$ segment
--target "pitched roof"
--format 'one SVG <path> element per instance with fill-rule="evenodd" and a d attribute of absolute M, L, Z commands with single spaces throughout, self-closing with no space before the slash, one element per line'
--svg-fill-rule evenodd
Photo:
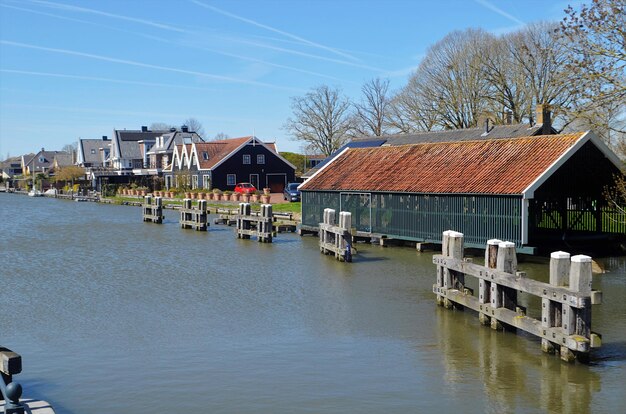
<path fill-rule="evenodd" d="M 385 135 L 378 138 L 385 140 L 384 145 L 400 145 L 424 143 L 475 140 L 484 140 L 533 136 L 538 134 L 542 131 L 543 125 L 537 124 L 530 126 L 526 124 L 516 124 L 512 125 L 495 125 L 491 126 L 487 134 L 484 128 L 479 127 L 474 128 L 428 131 L 411 134 L 407 134 Z M 354 138 L 353 142 L 366 141 L 371 141 L 373 137 Z"/>
<path fill-rule="evenodd" d="M 161 135 L 163 139 L 163 146 L 157 138 L 155 145 L 146 153 L 153 154 L 163 152 L 169 152 L 173 151 L 174 147 L 180 144 L 192 142 L 204 142 L 201 136 L 195 132 L 189 132 L 176 131 Z"/>
<path fill-rule="evenodd" d="M 538 179 L 554 163 L 587 133 L 580 132 L 571 134 L 505 139 L 445 142 L 346 150 L 301 186 L 301 190 L 360 191 L 423 193 L 520 194 Z"/>
<path fill-rule="evenodd" d="M 78 146 L 78 156 L 79 160 L 83 163 L 91 163 L 92 165 L 96 164 L 102 164 L 102 156 L 100 153 L 100 148 L 106 148 L 111 146 L 111 141 L 107 139 L 108 140 L 98 139 L 79 139 Z"/>
<path fill-rule="evenodd" d="M 136 130 L 114 130 L 114 141 L 112 157 L 116 158 L 137 159 L 143 158 L 143 154 L 139 146 L 138 141 L 143 140 L 154 140 L 159 136 L 169 133 L 169 130 L 148 131 Z"/>
<path fill-rule="evenodd" d="M 323 167 L 328 163 L 333 160 L 336 156 L 348 148 L 356 148 L 377 147 L 382 146 L 386 141 L 386 139 L 368 137 L 367 139 L 364 138 L 349 142 L 345 144 L 329 156 L 323 159 L 323 161 L 318 164 L 314 167 L 305 172 L 302 176 L 304 178 L 308 178 L 312 176 Z"/>
<path fill-rule="evenodd" d="M 73 165 L 73 159 L 72 154 L 64 152 L 60 152 L 62 153 L 56 153 L 54 157 L 53 162 L 55 162 L 57 166 L 62 167 Z"/>
<path fill-rule="evenodd" d="M 250 136 L 246 137 L 236 138 L 200 143 L 195 144 L 198 157 L 198 161 L 201 169 L 209 169 L 225 158 L 231 153 L 253 137 Z M 207 153 L 209 159 L 205 160 L 203 154 L 203 153 Z"/>

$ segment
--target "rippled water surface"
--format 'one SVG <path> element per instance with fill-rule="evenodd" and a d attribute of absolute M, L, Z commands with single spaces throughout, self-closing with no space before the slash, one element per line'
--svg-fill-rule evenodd
<path fill-rule="evenodd" d="M 24 371 L 15 378 L 23 384 L 25 395 L 50 401 L 58 413 L 353 413 L 460 412 L 468 413 L 623 412 L 626 402 L 626 257 L 604 259 L 608 272 L 594 278 L 594 287 L 604 292 L 604 304 L 594 307 L 593 330 L 603 334 L 603 347 L 594 354 L 591 366 L 563 364 L 558 358 L 542 354 L 539 341 L 528 336 L 495 332 L 479 325 L 475 313 L 446 311 L 436 306 L 431 288 L 436 276 L 430 253 L 417 253 L 411 249 L 360 245 L 353 264 L 343 264 L 319 254 L 315 238 L 301 238 L 294 234 L 280 234 L 271 245 L 236 238 L 231 227 L 211 226 L 208 233 L 179 229 L 176 212 L 167 210 L 165 225 L 143 223 L 138 208 L 81 203 L 0 193 L 0 330 L 0 344 L 22 354 Z M 519 264 L 531 277 L 546 278 L 546 264 Z"/>

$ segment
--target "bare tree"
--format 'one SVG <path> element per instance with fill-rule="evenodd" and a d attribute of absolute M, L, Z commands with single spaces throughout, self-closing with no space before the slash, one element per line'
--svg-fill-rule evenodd
<path fill-rule="evenodd" d="M 480 58 L 481 46 L 489 36 L 485 31 L 474 29 L 470 29 L 463 31 L 454 31 L 432 46 L 411 79 L 419 87 L 405 90 L 408 93 L 416 91 L 421 95 L 419 99 L 422 103 L 430 103 L 422 109 L 435 112 L 438 126 L 444 128 L 452 129 L 473 127 L 477 125 L 478 118 L 486 109 L 486 97 L 488 90 L 488 84 L 482 72 Z"/>
<path fill-rule="evenodd" d="M 71 155 L 71 159 L 72 163 L 76 163 L 77 154 L 77 150 L 78 144 L 79 143 L 75 142 L 73 143 L 64 145 L 62 148 L 62 151 L 67 153 Z"/>
<path fill-rule="evenodd" d="M 348 139 L 347 133 L 352 127 L 352 121 L 349 115 L 350 103 L 341 93 L 339 89 L 334 89 L 324 85 L 313 89 L 304 96 L 292 98 L 293 118 L 288 118 L 283 127 L 291 136 L 294 140 L 303 141 L 309 144 L 319 152 L 328 155 L 340 148 Z"/>
<path fill-rule="evenodd" d="M 168 131 L 172 128 L 176 128 L 176 127 L 170 124 L 162 122 L 153 122 L 152 124 L 151 122 L 149 129 L 152 131 Z"/>
<path fill-rule="evenodd" d="M 525 80 L 529 95 L 527 99 L 526 116 L 532 124 L 535 120 L 534 115 L 536 104 L 549 104 L 553 109 L 555 118 L 563 114 L 564 110 L 571 104 L 573 98 L 571 84 L 571 79 L 565 68 L 566 63 L 569 57 L 566 51 L 561 47 L 555 32 L 557 25 L 553 23 L 534 23 L 517 32 L 512 33 L 506 39 L 509 43 L 509 49 L 512 55 L 514 67 L 519 68 Z M 562 122 L 567 123 L 563 118 Z"/>
<path fill-rule="evenodd" d="M 438 113 L 433 102 L 428 100 L 421 91 L 421 86 L 417 76 L 413 76 L 405 87 L 394 96 L 391 100 L 386 120 L 387 128 L 399 133 L 413 133 L 423 131 L 431 131 L 437 127 L 438 117 Z"/>
<path fill-rule="evenodd" d="M 389 90 L 389 80 L 385 79 L 375 78 L 365 83 L 361 89 L 363 95 L 360 103 L 354 104 L 354 131 L 355 135 L 364 136 L 381 136 L 386 134 L 386 120 L 389 116 L 390 105 Z"/>
<path fill-rule="evenodd" d="M 223 132 L 218 132 L 213 138 L 213 140 L 222 140 L 230 138 L 231 137 L 227 134 Z"/>
<path fill-rule="evenodd" d="M 513 122 L 520 123 L 526 117 L 532 107 L 531 96 L 526 76 L 514 61 L 513 54 L 515 53 L 513 43 L 509 41 L 510 35 L 506 35 L 502 37 L 486 39 L 481 56 L 482 71 L 489 85 L 488 93 L 486 97 L 489 103 L 489 112 L 495 113 L 510 112 Z M 497 123 L 504 120 L 504 117 L 496 116 L 492 119 Z"/>
<path fill-rule="evenodd" d="M 611 145 L 611 135 L 623 136 L 626 131 L 625 113 L 626 97 L 626 6 L 622 0 L 593 0 L 591 5 L 583 5 L 578 13 L 570 6 L 565 10 L 566 16 L 561 23 L 557 33 L 561 36 L 563 48 L 570 58 L 564 68 L 571 74 L 575 86 L 576 100 L 570 111 L 570 116 L 582 118 Z"/>
<path fill-rule="evenodd" d="M 189 129 L 189 131 L 195 132 L 202 137 L 206 134 L 203 127 L 200 121 L 199 121 L 195 118 L 187 118 L 183 123 L 183 125 L 186 125 Z"/>

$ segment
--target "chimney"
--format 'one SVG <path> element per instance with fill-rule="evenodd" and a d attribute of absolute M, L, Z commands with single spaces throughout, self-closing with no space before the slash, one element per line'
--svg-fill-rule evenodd
<path fill-rule="evenodd" d="M 186 125 L 182 125 L 181 128 L 182 132 L 186 132 L 185 133 L 189 132 L 188 130 L 188 126 Z"/>
<path fill-rule="evenodd" d="M 103 137 L 102 135 L 102 140 L 105 141 L 109 140 L 108 139 L 108 138 L 105 134 Z"/>
<path fill-rule="evenodd" d="M 485 118 L 484 123 L 484 135 L 488 134 L 490 132 L 489 123 L 489 118 Z"/>
<path fill-rule="evenodd" d="M 549 105 L 545 104 L 538 104 L 536 108 L 536 122 L 539 126 L 540 123 L 542 126 L 541 135 L 547 135 L 551 134 L 551 109 Z"/>
<path fill-rule="evenodd" d="M 513 121 L 513 115 L 511 111 L 507 110 L 505 113 L 505 118 L 504 120 L 506 125 L 512 125 Z"/>
<path fill-rule="evenodd" d="M 141 132 L 148 132 L 148 127 L 146 126 L 142 126 L 141 128 Z"/>

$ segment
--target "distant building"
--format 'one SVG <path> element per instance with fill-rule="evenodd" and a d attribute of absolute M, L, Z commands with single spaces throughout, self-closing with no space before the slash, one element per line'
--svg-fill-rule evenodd
<path fill-rule="evenodd" d="M 107 136 L 103 136 L 102 139 L 79 139 L 78 144 L 76 165 L 86 168 L 99 168 L 104 167 L 105 161 L 109 158 L 111 149 L 111 140 L 109 140 Z"/>
<path fill-rule="evenodd" d="M 238 182 L 251 182 L 257 189 L 270 188 L 272 192 L 282 192 L 287 183 L 295 180 L 295 167 L 277 153 L 275 144 L 263 142 L 255 137 L 249 137 L 236 138 L 207 142 L 188 143 L 176 145 L 171 166 L 163 172 L 166 188 L 186 186 L 192 188 L 232 190 Z"/>
<path fill-rule="evenodd" d="M 531 137 L 429 143 L 365 148 L 347 148 L 324 166 L 300 187 L 302 198 L 302 227 L 316 228 L 322 220 L 325 207 L 352 212 L 352 224 L 359 232 L 413 241 L 440 242 L 442 232 L 449 229 L 464 232 L 466 246 L 484 248 L 485 241 L 493 238 L 514 242 L 518 248 L 530 252 L 552 248 L 570 248 L 575 245 L 588 247 L 602 241 L 612 243 L 626 237 L 626 217 L 615 220 L 620 213 L 606 202 L 602 193 L 605 186 L 613 182 L 613 176 L 620 173 L 621 162 L 615 154 L 590 131 L 568 134 Z"/>

